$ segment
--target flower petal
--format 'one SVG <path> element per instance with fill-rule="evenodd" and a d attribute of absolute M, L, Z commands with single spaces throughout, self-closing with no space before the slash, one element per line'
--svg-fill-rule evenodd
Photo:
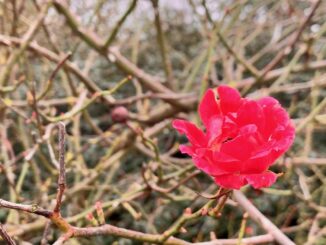
<path fill-rule="evenodd" d="M 287 127 L 288 127 L 290 123 L 292 125 L 290 120 L 288 114 L 285 109 L 281 107 L 281 106 L 277 100 L 271 97 L 265 97 L 261 99 L 256 102 L 262 107 L 266 120 L 265 127 L 261 130 L 262 134 L 262 135 L 265 139 L 269 139 L 272 134 L 278 129 L 278 130 L 282 130 Z"/>
<path fill-rule="evenodd" d="M 252 125 L 247 125 L 242 129 L 242 133 L 240 134 L 235 138 L 222 144 L 220 150 L 222 152 L 237 159 L 242 161 L 246 160 L 251 157 L 252 153 L 256 151 L 260 144 L 258 139 L 257 137 L 257 133 L 252 131 L 253 129 Z"/>
<path fill-rule="evenodd" d="M 247 184 L 247 182 L 243 175 L 227 174 L 229 175 L 226 175 L 214 176 L 214 179 L 217 184 L 224 188 L 231 189 L 239 189 L 243 186 Z"/>
<path fill-rule="evenodd" d="M 274 163 L 275 159 L 272 149 L 265 149 L 267 150 L 261 152 L 258 154 L 253 156 L 247 160 L 243 162 L 241 170 L 241 174 L 256 174 L 264 172 Z"/>
<path fill-rule="evenodd" d="M 220 142 L 224 142 L 234 138 L 238 135 L 239 131 L 238 125 L 228 117 L 225 117 L 224 120 L 222 128 L 222 134 L 220 137 Z"/>
<path fill-rule="evenodd" d="M 262 108 L 256 101 L 250 100 L 246 100 L 240 107 L 238 111 L 238 113 L 236 121 L 239 127 L 250 124 L 255 124 L 258 128 L 260 132 L 265 126 L 265 117 L 264 112 Z"/>
<path fill-rule="evenodd" d="M 239 172 L 243 165 L 243 161 L 236 159 L 222 152 L 214 151 L 213 153 L 213 157 L 214 161 L 219 168 L 228 173 L 234 173 Z"/>
<path fill-rule="evenodd" d="M 272 139 L 277 141 L 276 145 L 275 150 L 280 151 L 282 151 L 282 154 L 289 149 L 293 142 L 295 137 L 295 129 L 291 121 L 288 126 L 282 130 L 274 132 L 271 138 Z"/>
<path fill-rule="evenodd" d="M 239 92 L 237 90 L 225 85 L 220 85 L 217 90 L 218 90 L 219 97 L 220 101 L 219 100 L 220 104 L 221 111 L 225 114 L 229 112 L 233 112 L 237 110 L 241 104 L 241 96 Z"/>
<path fill-rule="evenodd" d="M 279 103 L 275 98 L 268 96 L 262 98 L 258 100 L 257 99 L 257 103 L 259 103 L 263 108 L 267 107 L 271 107 L 270 108 L 274 106 L 274 105 L 278 105 Z"/>
<path fill-rule="evenodd" d="M 195 146 L 206 146 L 207 142 L 206 136 L 204 134 L 201 130 L 197 128 L 194 124 L 184 120 L 182 120 L 177 119 L 172 122 L 173 127 L 179 131 L 179 133 L 184 134 L 186 135 L 190 142 L 191 143 Z"/>
<path fill-rule="evenodd" d="M 206 148 L 196 149 L 196 154 L 193 155 L 193 160 L 196 166 L 203 171 L 208 174 L 213 176 L 218 175 L 227 174 L 228 172 L 222 169 L 216 161 L 214 161 L 214 157 L 213 156 L 214 152 Z"/>
<path fill-rule="evenodd" d="M 198 110 L 200 116 L 202 121 L 206 128 L 209 128 L 211 117 L 216 116 L 220 114 L 220 109 L 215 95 L 213 90 L 211 89 L 209 89 L 204 95 L 199 105 Z"/>
<path fill-rule="evenodd" d="M 193 146 L 184 145 L 180 145 L 179 148 L 180 152 L 184 154 L 189 154 L 187 155 L 193 156 L 195 154 L 195 150 Z"/>
<path fill-rule="evenodd" d="M 259 174 L 244 175 L 244 177 L 248 183 L 256 189 L 267 187 L 268 187 L 275 183 L 276 180 L 278 176 L 274 173 L 270 171 L 269 171 Z"/>
<path fill-rule="evenodd" d="M 223 120 L 221 116 L 214 116 L 212 117 L 211 118 L 209 124 L 207 127 L 207 129 L 208 145 L 211 145 L 220 140 L 220 137 L 222 133 L 222 130 Z"/>

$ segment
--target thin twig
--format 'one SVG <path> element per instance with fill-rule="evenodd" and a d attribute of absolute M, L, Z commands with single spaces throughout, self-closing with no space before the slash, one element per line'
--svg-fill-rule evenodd
<path fill-rule="evenodd" d="M 51 222 L 49 221 L 47 221 L 43 232 L 42 238 L 40 243 L 42 244 L 40 245 L 48 245 L 48 237 L 50 230 Z"/>
<path fill-rule="evenodd" d="M 276 241 L 283 245 L 295 245 L 295 243 L 290 240 L 283 232 L 268 219 L 245 197 L 241 191 L 234 191 L 233 194 L 235 199 L 243 209 L 245 209 L 249 216 L 262 226 L 268 233 L 272 234 Z"/>
<path fill-rule="evenodd" d="M 155 25 L 157 32 L 157 39 L 161 54 L 163 63 L 168 85 L 171 89 L 175 89 L 176 87 L 175 81 L 174 81 L 172 65 L 170 60 L 168 56 L 168 52 L 166 40 L 162 29 L 161 19 L 159 9 L 159 0 L 151 0 L 153 6 L 155 18 Z"/>
<path fill-rule="evenodd" d="M 1 223 L 0 224 L 0 235 L 7 245 L 16 245 L 15 241 L 11 238 Z"/>
<path fill-rule="evenodd" d="M 287 46 L 276 54 L 276 55 L 270 63 L 264 67 L 259 76 L 256 80 L 255 83 L 257 83 L 265 79 L 266 75 L 279 64 L 279 63 L 284 57 L 285 56 L 291 53 L 298 41 L 305 28 L 308 24 L 315 13 L 317 9 L 321 2 L 321 0 L 317 0 L 312 7 L 310 12 L 308 16 L 305 18 L 295 34 L 294 34 L 292 39 Z M 252 86 L 253 85 L 248 85 L 245 89 L 243 93 L 247 93 Z"/>
<path fill-rule="evenodd" d="M 51 74 L 48 80 L 44 90 L 36 97 L 37 101 L 41 100 L 48 92 L 51 88 L 53 83 L 53 81 L 56 75 L 60 69 L 69 58 L 71 57 L 72 53 L 70 52 L 68 52 L 58 63 L 56 67 Z"/>
<path fill-rule="evenodd" d="M 105 42 L 103 46 L 104 49 L 106 49 L 111 45 L 118 33 L 118 32 L 125 21 L 130 14 L 134 9 L 138 0 L 132 0 L 127 10 L 124 15 L 120 18 L 116 25 L 113 29 L 110 35 Z"/>
<path fill-rule="evenodd" d="M 11 72 L 13 68 L 16 63 L 28 46 L 34 36 L 37 32 L 39 28 L 38 28 L 41 24 L 47 13 L 47 11 L 50 6 L 50 2 L 45 4 L 44 4 L 40 12 L 40 13 L 34 22 L 30 27 L 23 37 L 22 40 L 22 44 L 19 49 L 12 53 L 8 59 L 6 66 L 2 71 L 1 69 L 0 78 L 0 86 L 6 85 L 8 83 L 8 79 Z"/>
<path fill-rule="evenodd" d="M 12 202 L 7 201 L 2 199 L 0 199 L 0 207 L 8 208 L 26 212 L 36 214 L 47 218 L 51 216 L 52 212 L 48 210 L 42 208 L 35 204 L 30 205 L 26 204 L 20 204 Z"/>
<path fill-rule="evenodd" d="M 65 129 L 65 125 L 62 121 L 58 123 L 59 131 L 59 171 L 58 186 L 58 190 L 56 199 L 56 203 L 55 207 L 53 211 L 55 213 L 59 213 L 60 211 L 63 196 L 66 186 L 65 167 L 65 133 L 66 133 Z"/>

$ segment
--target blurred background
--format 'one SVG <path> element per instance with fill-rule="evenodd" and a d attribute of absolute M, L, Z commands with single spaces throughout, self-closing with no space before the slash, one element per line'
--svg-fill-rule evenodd
<path fill-rule="evenodd" d="M 58 169 L 57 122 L 64 121 L 67 129 L 66 164 L 67 187 L 62 206 L 62 214 L 69 223 L 81 227 L 94 226 L 88 215 L 95 212 L 94 203 L 101 200 L 107 224 L 151 234 L 162 234 L 183 214 L 185 209 L 197 210 L 208 201 L 195 193 L 215 194 L 217 187 L 211 178 L 195 169 L 191 159 L 179 152 L 178 145 L 188 141 L 171 127 L 171 120 L 176 117 L 188 119 L 201 125 L 196 111 L 199 100 L 206 89 L 224 84 L 235 87 L 245 96 L 256 99 L 268 95 L 275 97 L 288 111 L 296 126 L 297 133 L 294 145 L 271 169 L 278 173 L 284 173 L 272 187 L 260 190 L 244 187 L 242 191 L 261 212 L 297 244 L 326 244 L 326 1 L 300 0 L 219 0 L 66 0 L 41 1 L 33 0 L 0 0 L 0 198 L 11 202 L 30 204 L 52 209 L 57 187 Z M 175 236 L 185 241 L 196 243 L 207 241 L 211 244 L 241 244 L 239 237 L 249 238 L 267 234 L 260 224 L 245 216 L 241 206 L 231 198 L 219 218 L 204 216 L 190 221 Z M 0 220 L 9 234 L 20 244 L 52 244 L 62 234 L 52 225 L 48 226 L 46 220 L 39 216 L 0 207 Z M 151 244 L 118 236 L 103 236 L 71 239 L 65 244 Z M 263 239 L 242 244 L 277 244 L 271 235 Z"/>

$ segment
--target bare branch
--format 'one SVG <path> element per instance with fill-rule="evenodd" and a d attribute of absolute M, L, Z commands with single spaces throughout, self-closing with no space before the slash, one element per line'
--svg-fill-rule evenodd
<path fill-rule="evenodd" d="M 43 216 L 44 217 L 48 218 L 51 216 L 52 212 L 44 209 L 35 204 L 35 205 L 20 204 L 11 202 L 1 199 L 0 200 L 0 207 L 1 207 L 18 210 Z"/>
<path fill-rule="evenodd" d="M 7 245 L 16 245 L 15 241 L 11 238 L 1 223 L 0 224 L 0 235 L 4 241 L 5 241 Z"/>
<path fill-rule="evenodd" d="M 243 195 L 241 191 L 234 191 L 233 194 L 235 199 L 239 204 L 242 208 L 248 212 L 249 216 L 262 226 L 262 228 L 263 228 L 274 237 L 276 241 L 283 245 L 295 245 L 295 243 L 290 240 L 286 235 L 267 218 Z"/>
<path fill-rule="evenodd" d="M 270 63 L 264 67 L 259 76 L 254 83 L 258 83 L 264 80 L 265 80 L 265 76 L 273 69 L 274 69 L 285 56 L 291 53 L 298 41 L 301 36 L 302 33 L 314 15 L 318 7 L 321 3 L 321 0 L 317 0 L 312 7 L 310 12 L 303 21 L 296 33 L 295 32 L 292 39 L 287 46 L 276 54 L 276 55 Z M 251 87 L 251 85 L 249 85 L 245 90 L 245 94 Z"/>
<path fill-rule="evenodd" d="M 22 55 L 23 53 L 26 49 L 34 36 L 38 30 L 43 20 L 47 13 L 49 6 L 50 8 L 50 3 L 47 3 L 43 5 L 41 10 L 40 13 L 37 18 L 26 33 L 22 39 L 22 44 L 20 48 L 11 54 L 11 56 L 9 57 L 5 68 L 1 70 L 0 77 L 0 86 L 6 85 L 8 82 L 8 78 L 11 72 L 11 71 L 15 64 Z"/>
<path fill-rule="evenodd" d="M 51 74 L 48 80 L 45 88 L 43 92 L 38 96 L 37 96 L 36 100 L 41 100 L 48 92 L 51 88 L 53 81 L 57 73 L 67 60 L 71 57 L 72 53 L 70 52 L 68 52 L 60 61 L 57 65 L 56 67 Z"/>
<path fill-rule="evenodd" d="M 58 123 L 59 133 L 59 169 L 58 186 L 58 190 L 56 199 L 56 203 L 55 207 L 53 211 L 55 213 L 60 213 L 60 210 L 63 196 L 66 186 L 65 167 L 65 133 L 66 135 L 65 125 L 62 121 Z"/>
<path fill-rule="evenodd" d="M 113 29 L 110 35 L 105 42 L 103 46 L 104 49 L 106 49 L 111 45 L 115 38 L 118 33 L 118 32 L 125 21 L 130 14 L 134 9 L 138 0 L 131 0 L 131 2 L 126 12 L 125 13 L 119 20 Z"/>

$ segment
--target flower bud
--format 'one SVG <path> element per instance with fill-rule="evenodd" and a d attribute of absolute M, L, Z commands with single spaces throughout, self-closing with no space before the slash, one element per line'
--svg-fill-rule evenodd
<path fill-rule="evenodd" d="M 254 230 L 253 227 L 249 226 L 248 225 L 245 229 L 245 234 L 249 235 L 253 235 L 254 234 Z"/>
<path fill-rule="evenodd" d="M 206 216 L 208 212 L 208 209 L 205 207 L 201 209 L 201 214 L 202 216 Z"/>
<path fill-rule="evenodd" d="M 26 99 L 29 105 L 33 105 L 34 101 L 34 97 L 32 93 L 33 92 L 27 91 L 26 95 Z"/>
<path fill-rule="evenodd" d="M 191 207 L 190 209 L 189 207 L 184 210 L 184 214 L 189 215 L 193 214 L 192 213 Z"/>
<path fill-rule="evenodd" d="M 102 205 L 102 202 L 98 201 L 95 204 L 96 211 L 99 221 L 100 225 L 104 225 L 105 223 L 105 217 Z"/>
<path fill-rule="evenodd" d="M 184 233 L 183 234 L 187 233 L 187 231 L 185 227 L 181 227 L 180 229 L 180 233 Z"/>
<path fill-rule="evenodd" d="M 92 213 L 89 213 L 86 215 L 86 219 L 91 222 L 93 226 L 98 226 L 99 225 L 97 220 L 95 218 L 93 214 Z"/>
<path fill-rule="evenodd" d="M 115 108 L 114 108 L 111 113 L 111 117 L 113 121 L 119 123 L 123 123 L 127 121 L 128 119 L 129 113 L 127 109 L 123 106 L 119 106 Z"/>

